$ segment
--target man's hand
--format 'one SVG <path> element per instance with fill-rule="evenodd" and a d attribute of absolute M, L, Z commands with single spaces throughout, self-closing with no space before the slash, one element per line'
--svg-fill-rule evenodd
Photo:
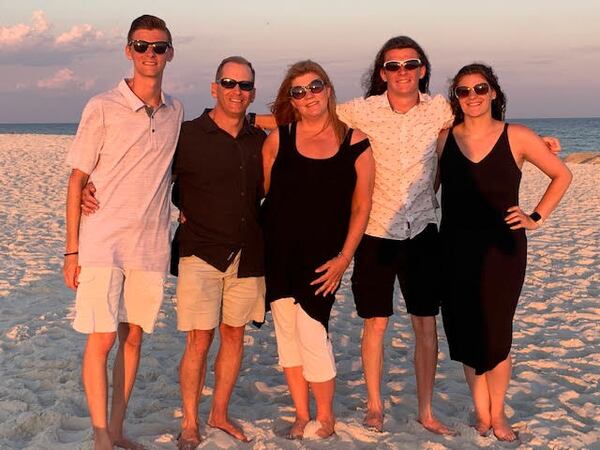
<path fill-rule="evenodd" d="M 78 278 L 81 268 L 78 264 L 78 254 L 72 254 L 64 256 L 63 269 L 63 274 L 65 283 L 70 289 L 76 290 L 78 286 Z"/>
<path fill-rule="evenodd" d="M 551 136 L 543 136 L 542 139 L 545 143 L 549 150 L 551 152 L 556 155 L 558 155 L 562 149 L 561 146 L 560 140 L 558 138 Z"/>
<path fill-rule="evenodd" d="M 88 182 L 84 188 L 81 193 L 81 206 L 82 214 L 87 216 L 92 214 L 96 212 L 99 208 L 99 203 L 95 196 L 96 189 L 93 182 Z"/>

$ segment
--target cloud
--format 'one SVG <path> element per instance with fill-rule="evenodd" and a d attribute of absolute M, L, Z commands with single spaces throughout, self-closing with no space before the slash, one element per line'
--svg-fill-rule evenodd
<path fill-rule="evenodd" d="M 61 34 L 55 39 L 55 43 L 57 46 L 64 45 L 68 45 L 78 43 L 95 43 L 104 39 L 104 34 L 103 32 L 95 30 L 90 24 L 74 25 L 70 31 Z"/>
<path fill-rule="evenodd" d="M 0 46 L 15 45 L 20 45 L 28 39 L 32 38 L 36 39 L 44 35 L 49 30 L 50 25 L 45 16 L 44 12 L 40 10 L 37 10 L 32 13 L 32 25 L 18 24 L 11 27 L 0 27 Z"/>
<path fill-rule="evenodd" d="M 73 89 L 73 88 L 84 91 L 90 90 L 95 84 L 96 79 L 84 79 L 76 75 L 74 71 L 68 68 L 64 68 L 59 70 L 50 78 L 39 80 L 37 83 L 37 87 L 41 89 L 52 90 L 60 90 Z"/>
<path fill-rule="evenodd" d="M 53 27 L 42 10 L 37 10 L 32 13 L 31 23 L 0 27 L 0 64 L 11 64 L 31 66 L 63 65 L 68 64 L 75 59 L 92 55 L 92 52 L 112 51 L 122 45 L 122 39 L 117 38 L 116 33 L 109 35 L 88 24 L 79 24 L 72 26 L 70 30 L 60 33 L 53 32 Z"/>

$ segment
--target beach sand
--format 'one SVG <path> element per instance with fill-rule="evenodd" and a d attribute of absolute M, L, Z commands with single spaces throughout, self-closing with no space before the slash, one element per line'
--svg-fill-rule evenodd
<path fill-rule="evenodd" d="M 201 448 L 306 449 L 429 449 L 522 448 L 533 449 L 600 448 L 600 238 L 600 165 L 569 163 L 575 179 L 564 200 L 541 230 L 529 233 L 529 270 L 514 323 L 514 371 L 507 398 L 509 418 L 520 434 L 520 443 L 499 443 L 493 436 L 481 437 L 468 425 L 473 422 L 473 412 L 461 365 L 450 360 L 442 327 L 439 322 L 440 358 L 433 404 L 438 417 L 459 431 L 459 437 L 440 437 L 427 432 L 416 422 L 416 392 L 412 358 L 413 347 L 411 326 L 400 298 L 386 338 L 386 361 L 383 391 L 386 401 L 385 433 L 367 432 L 361 425 L 366 397 L 359 351 L 361 321 L 355 314 L 347 273 L 334 308 L 330 328 L 338 369 L 336 398 L 337 436 L 323 442 L 307 439 L 301 442 L 287 441 L 283 436 L 294 415 L 282 372 L 277 363 L 273 326 L 269 322 L 261 329 L 248 328 L 243 366 L 231 403 L 231 414 L 254 441 L 241 445 L 224 433 L 204 426 L 212 393 L 214 347 L 200 411 L 204 441 Z M 73 293 L 64 287 L 61 274 L 64 226 L 64 203 L 68 171 L 63 162 L 71 136 L 0 135 L 0 218 L 3 225 L 0 240 L 0 449 L 91 449 L 91 429 L 80 379 L 80 362 L 85 337 L 71 330 Z M 176 329 L 174 278 L 170 278 L 156 331 L 146 339 L 137 384 L 130 403 L 127 433 L 151 449 L 173 449 L 181 415 L 177 370 L 185 338 Z M 530 211 L 545 188 L 546 178 L 531 166 L 525 166 L 521 205 Z"/>

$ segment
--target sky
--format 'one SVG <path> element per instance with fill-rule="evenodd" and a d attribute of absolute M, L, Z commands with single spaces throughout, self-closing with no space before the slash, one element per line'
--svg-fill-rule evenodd
<path fill-rule="evenodd" d="M 114 87 L 120 79 L 131 75 L 131 64 L 122 53 L 131 20 L 142 14 L 154 14 L 164 19 L 173 35 L 176 56 L 166 69 L 163 86 L 165 91 L 183 100 L 188 120 L 214 104 L 209 89 L 218 63 L 226 56 L 242 55 L 252 62 L 257 72 L 257 97 L 251 109 L 257 112 L 267 111 L 288 66 L 298 60 L 310 58 L 323 65 L 335 85 L 338 101 L 344 101 L 363 94 L 361 80 L 379 49 L 389 37 L 408 34 L 424 48 L 432 64 L 431 92 L 446 94 L 449 79 L 464 65 L 476 61 L 493 65 L 508 99 L 507 114 L 508 118 L 557 117 L 600 117 L 600 0 L 508 0 L 491 2 L 466 0 L 442 1 L 360 0 L 276 0 L 143 0 L 0 0 L 0 123 L 78 122 L 83 106 L 91 96 Z"/>

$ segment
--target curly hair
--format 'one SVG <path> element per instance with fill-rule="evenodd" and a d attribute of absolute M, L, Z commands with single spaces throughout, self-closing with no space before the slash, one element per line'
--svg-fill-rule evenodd
<path fill-rule="evenodd" d="M 290 90 L 292 86 L 292 80 L 307 73 L 314 73 L 320 79 L 330 88 L 330 94 L 327 107 L 329 119 L 327 125 L 331 124 L 340 145 L 348 130 L 347 125 L 338 118 L 336 111 L 336 99 L 334 87 L 324 69 L 317 63 L 311 60 L 304 60 L 291 65 L 288 69 L 280 86 L 276 97 L 271 106 L 271 111 L 274 115 L 278 125 L 287 124 L 296 121 L 300 121 L 301 117 L 291 103 Z"/>
<path fill-rule="evenodd" d="M 412 48 L 417 52 L 422 63 L 426 69 L 424 77 L 419 80 L 419 91 L 423 93 L 429 93 L 429 83 L 431 75 L 431 66 L 426 54 L 419 44 L 411 38 L 407 36 L 396 36 L 388 40 L 380 49 L 375 58 L 373 65 L 363 77 L 362 85 L 365 90 L 365 98 L 376 95 L 381 95 L 386 91 L 387 87 L 386 83 L 381 77 L 380 72 L 385 61 L 385 56 L 386 52 L 396 49 Z"/>
<path fill-rule="evenodd" d="M 497 120 L 503 121 L 505 116 L 506 102 L 506 97 L 499 84 L 498 79 L 491 66 L 480 63 L 472 63 L 461 68 L 452 80 L 449 87 L 448 96 L 454 116 L 454 125 L 458 125 L 464 121 L 464 114 L 460 106 L 459 101 L 454 92 L 460 81 L 465 75 L 478 74 L 484 77 L 489 85 L 496 92 L 496 97 L 491 103 L 492 117 Z"/>

